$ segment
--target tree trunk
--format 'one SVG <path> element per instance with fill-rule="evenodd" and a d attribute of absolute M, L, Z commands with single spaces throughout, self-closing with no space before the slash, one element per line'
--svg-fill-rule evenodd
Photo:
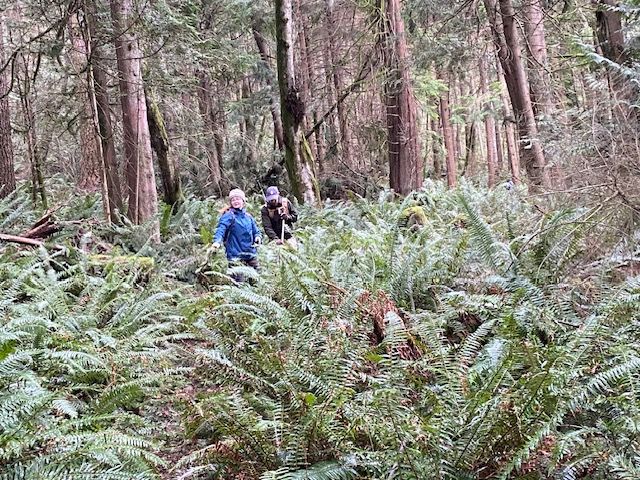
<path fill-rule="evenodd" d="M 553 96 L 549 71 L 548 58 L 544 22 L 544 12 L 540 0 L 528 0 L 523 3 L 525 18 L 524 25 L 527 39 L 526 43 L 528 52 L 529 64 L 529 82 L 532 106 L 537 117 L 548 120 L 552 117 L 555 109 L 553 103 Z"/>
<path fill-rule="evenodd" d="M 501 16 L 497 15 L 495 0 L 484 0 L 494 39 L 517 124 L 520 141 L 520 153 L 532 185 L 533 189 L 545 188 L 549 186 L 549 177 L 545 167 L 545 160 L 543 150 L 538 137 L 538 131 L 532 106 L 527 79 L 521 57 L 516 25 L 514 17 L 514 10 L 510 0 L 499 0 Z"/>
<path fill-rule="evenodd" d="M 298 44 L 296 50 L 299 56 L 299 66 L 298 71 L 301 72 L 300 91 L 300 97 L 302 102 L 305 106 L 305 115 L 301 127 L 305 132 L 308 129 L 309 121 L 314 122 L 314 114 L 317 118 L 317 113 L 314 107 L 312 110 L 312 93 L 311 89 L 313 76 L 310 64 L 308 48 L 308 40 L 306 32 L 305 17 L 302 11 L 300 0 L 295 0 L 295 17 L 299 21 L 297 38 Z M 316 135 L 307 137 L 312 152 L 315 159 L 321 159 L 320 150 L 317 141 L 320 129 L 316 129 Z"/>
<path fill-rule="evenodd" d="M 208 171 L 208 181 L 212 186 L 214 191 L 221 196 L 222 162 L 219 157 L 214 138 L 216 129 L 212 101 L 211 83 L 208 75 L 204 72 L 199 72 L 198 101 L 199 110 L 204 122 L 205 138 L 204 144 L 207 157 Z"/>
<path fill-rule="evenodd" d="M 454 139 L 454 134 L 453 127 L 451 123 L 451 118 L 449 100 L 450 96 L 449 89 L 448 89 L 440 94 L 439 103 L 439 110 L 441 125 L 443 141 L 445 149 L 447 184 L 449 188 L 454 188 L 457 183 L 457 170 Z"/>
<path fill-rule="evenodd" d="M 153 241 L 159 241 L 159 225 L 156 218 L 158 209 L 156 186 L 145 97 L 142 76 L 142 54 L 136 37 L 133 32 L 133 24 L 134 14 L 132 0 L 111 0 L 111 12 L 115 34 L 115 46 L 119 78 L 120 94 L 123 122 L 123 133 L 128 193 L 128 205 L 127 216 L 135 224 L 153 221 L 151 237 Z"/>
<path fill-rule="evenodd" d="M 508 93 L 505 93 L 507 88 L 504 76 L 501 72 L 502 70 L 499 60 L 496 65 L 498 80 L 501 85 L 500 92 L 500 96 L 502 107 L 502 111 L 504 134 L 506 149 L 506 154 L 512 181 L 517 184 L 521 181 L 520 168 L 521 162 L 519 150 L 517 146 L 516 135 L 516 125 L 515 118 L 511 110 L 510 104 L 508 100 Z M 500 131 L 499 126 L 495 130 Z"/>
<path fill-rule="evenodd" d="M 323 131 L 325 140 L 325 157 L 317 162 L 319 173 L 323 174 L 328 165 L 330 159 L 336 158 L 337 149 L 340 148 L 338 139 L 339 125 L 336 113 L 332 112 L 326 118 Z M 324 87 L 323 104 L 325 111 L 328 111 L 335 103 L 337 97 L 333 83 L 333 64 L 329 56 L 329 47 L 322 49 L 322 56 L 324 79 Z M 314 119 L 315 125 L 319 119 Z"/>
<path fill-rule="evenodd" d="M 495 142 L 497 154 L 497 173 L 500 177 L 504 164 L 504 151 L 502 137 L 499 126 L 495 121 Z"/>
<path fill-rule="evenodd" d="M 44 211 L 48 208 L 48 204 L 44 182 L 42 159 L 39 148 L 35 114 L 33 110 L 32 88 L 29 55 L 28 53 L 19 53 L 20 65 L 20 69 L 19 77 L 17 82 L 22 109 L 24 124 L 25 140 L 31 170 L 32 186 L 31 196 L 34 207 L 40 199 Z"/>
<path fill-rule="evenodd" d="M 0 72 L 0 199 L 5 197 L 15 190 L 16 186 L 13 151 L 10 108 L 9 101 L 9 95 L 10 81 L 8 77 L 10 68 L 7 68 Z M 4 50 L 4 19 L 0 13 L 0 64 L 4 65 L 6 60 Z"/>
<path fill-rule="evenodd" d="M 320 199 L 318 186 L 315 176 L 313 161 L 311 157 L 309 145 L 299 128 L 304 118 L 305 107 L 300 98 L 300 93 L 295 74 L 293 52 L 294 41 L 293 36 L 293 19 L 292 0 L 276 0 L 276 25 L 278 80 L 279 86 L 285 150 L 285 162 L 292 190 L 297 199 L 302 203 L 317 205 Z"/>
<path fill-rule="evenodd" d="M 187 120 L 181 128 L 184 131 L 187 138 L 187 154 L 189 159 L 197 159 L 200 153 L 198 142 L 194 139 L 195 131 L 194 133 L 193 123 Z M 181 94 L 181 102 L 183 107 L 186 111 L 191 112 L 193 107 L 192 92 L 186 91 Z"/>
<path fill-rule="evenodd" d="M 246 154 L 246 158 L 247 164 L 251 166 L 256 165 L 257 159 L 257 140 L 256 136 L 257 134 L 255 121 L 249 112 L 245 112 L 241 121 L 244 131 L 244 136 L 243 143 Z M 241 93 L 242 99 L 248 99 L 252 96 L 251 86 L 248 78 L 246 77 L 242 79 Z"/>
<path fill-rule="evenodd" d="M 432 145 L 433 151 L 433 164 L 434 180 L 440 181 L 442 177 L 443 168 L 442 161 L 442 150 L 440 142 L 440 139 L 443 139 L 443 134 L 442 130 L 441 125 L 436 119 L 431 119 L 431 129 L 436 135 L 439 140 L 438 141 L 434 140 Z"/>
<path fill-rule="evenodd" d="M 181 202 L 183 198 L 179 174 L 174 158 L 169 156 L 169 141 L 162 114 L 152 92 L 145 88 L 145 93 L 151 145 L 156 154 L 160 170 L 163 187 L 165 203 L 172 206 Z"/>
<path fill-rule="evenodd" d="M 82 102 L 82 110 L 79 117 L 79 139 L 82 156 L 79 167 L 79 176 L 77 185 L 80 190 L 89 191 L 96 191 L 101 185 L 101 152 L 99 136 L 94 127 L 94 116 L 93 103 L 84 72 L 88 71 L 88 62 L 90 61 L 89 46 L 83 37 L 78 13 L 70 16 L 68 24 L 68 31 L 72 46 L 69 52 L 69 59 L 81 92 L 87 92 Z"/>
<path fill-rule="evenodd" d="M 493 115 L 493 110 L 488 100 L 489 91 L 487 75 L 488 65 L 484 54 L 480 56 L 479 68 L 480 84 L 480 89 L 482 96 L 485 133 L 487 152 L 487 169 L 488 177 L 487 184 L 490 189 L 496 185 L 497 177 L 498 152 L 496 138 L 496 128 L 495 119 Z"/>
<path fill-rule="evenodd" d="M 419 150 L 416 104 L 411 85 L 408 62 L 407 45 L 399 0 L 387 0 L 381 3 L 381 11 L 384 15 L 381 34 L 382 38 L 384 63 L 386 68 L 385 89 L 386 119 L 387 119 L 389 172 L 390 186 L 397 194 L 406 195 L 412 191 L 421 188 L 423 181 L 423 172 L 422 157 Z"/>
<path fill-rule="evenodd" d="M 326 14 L 327 36 L 329 41 L 328 56 L 333 69 L 331 76 L 336 94 L 336 98 L 340 96 L 344 88 L 344 75 L 337 44 L 334 33 L 336 28 L 334 12 L 335 0 L 326 0 Z M 337 105 L 337 110 L 340 133 L 340 138 L 339 142 L 342 160 L 351 167 L 355 167 L 352 157 L 351 148 L 351 132 L 347 120 L 347 115 L 344 103 L 340 101 Z"/>
<path fill-rule="evenodd" d="M 278 107 L 278 103 L 274 93 L 273 94 L 274 88 L 270 75 L 267 75 L 266 82 L 270 89 L 269 102 L 269 106 L 272 118 L 274 129 L 274 138 L 279 150 L 283 152 L 284 146 L 284 137 L 281 116 Z M 266 69 L 270 72 L 272 71 L 271 64 L 269 58 L 266 42 L 262 33 L 261 22 L 259 19 L 255 18 L 253 22 L 252 29 L 254 39 L 262 60 Z"/>
<path fill-rule="evenodd" d="M 114 134 L 112 122 L 107 80 L 105 71 L 101 45 L 97 38 L 96 7 L 92 0 L 88 0 L 85 4 L 85 15 L 89 37 L 89 49 L 91 61 L 87 72 L 88 84 L 88 90 L 92 107 L 92 117 L 94 128 L 100 138 L 101 161 L 102 171 L 102 190 L 103 208 L 108 222 L 118 222 L 118 212 L 124 213 L 124 205 L 114 141 Z"/>
<path fill-rule="evenodd" d="M 632 63 L 625 47 L 625 41 L 622 26 L 622 15 L 620 11 L 609 8 L 619 4 L 614 0 L 594 0 L 597 6 L 596 15 L 596 33 L 598 44 L 602 51 L 603 56 L 621 67 L 632 67 Z M 619 67 L 607 66 L 610 91 L 614 99 L 613 114 L 621 128 L 625 126 L 629 120 L 637 120 L 637 115 L 632 108 L 628 107 L 638 102 L 636 98 L 638 89 L 633 87 L 630 81 L 625 78 Z"/>
<path fill-rule="evenodd" d="M 468 178 L 473 178 L 477 172 L 476 160 L 477 154 L 477 137 L 478 133 L 477 129 L 477 125 L 475 121 L 465 124 L 465 166 L 463 175 Z"/>
<path fill-rule="evenodd" d="M 614 0 L 593 0 L 597 6 L 596 15 L 597 28 L 596 33 L 603 56 L 612 61 L 620 65 L 630 65 L 630 60 L 624 46 L 624 37 L 622 27 L 622 16 L 620 11 L 608 8 L 618 6 L 618 2 Z"/>
<path fill-rule="evenodd" d="M 224 167 L 224 153 L 226 124 L 226 118 L 222 97 L 222 96 L 216 87 L 213 97 L 210 97 L 211 105 L 211 111 L 213 126 L 213 136 L 214 144 L 221 174 L 223 177 Z"/>

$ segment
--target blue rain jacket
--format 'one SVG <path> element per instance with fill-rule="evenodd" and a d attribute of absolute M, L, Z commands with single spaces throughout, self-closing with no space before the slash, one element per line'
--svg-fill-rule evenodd
<path fill-rule="evenodd" d="M 254 218 L 243 209 L 239 209 L 229 208 L 220 218 L 216 230 L 213 242 L 224 243 L 227 259 L 232 260 L 238 259 L 247 260 L 254 259 L 257 255 L 257 250 L 253 245 L 257 238 L 261 238 L 261 234 Z"/>

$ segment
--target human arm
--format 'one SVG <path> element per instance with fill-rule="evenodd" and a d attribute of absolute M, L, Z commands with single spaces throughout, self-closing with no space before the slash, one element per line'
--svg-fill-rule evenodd
<path fill-rule="evenodd" d="M 225 212 L 220 218 L 218 222 L 214 236 L 214 244 L 218 244 L 218 246 L 222 244 L 225 237 L 225 235 L 233 220 L 233 214 L 229 213 L 230 212 Z"/>
<path fill-rule="evenodd" d="M 275 231 L 274 231 L 271 219 L 269 215 L 267 207 L 266 206 L 261 208 L 261 215 L 262 225 L 265 232 L 269 239 L 273 240 L 277 240 L 279 238 Z"/>
<path fill-rule="evenodd" d="M 294 207 L 292 203 L 287 199 L 289 215 L 287 219 L 286 220 L 287 223 L 291 224 L 296 222 L 298 218 L 298 214 Z"/>
<path fill-rule="evenodd" d="M 252 227 L 253 243 L 257 245 L 261 244 L 262 242 L 262 235 L 258 227 L 257 223 L 253 217 L 252 218 L 252 223 L 251 221 Z"/>

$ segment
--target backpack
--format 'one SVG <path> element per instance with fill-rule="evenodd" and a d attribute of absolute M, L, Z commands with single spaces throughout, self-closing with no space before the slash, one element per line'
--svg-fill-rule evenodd
<path fill-rule="evenodd" d="M 267 208 L 268 214 L 271 220 L 274 218 L 275 214 L 279 209 L 279 208 L 283 208 L 284 209 L 284 213 L 287 217 L 289 214 L 289 202 L 287 198 L 283 197 L 281 197 L 282 205 L 282 207 L 278 207 L 274 209 L 270 209 L 268 205 L 266 203 L 265 205 Z"/>

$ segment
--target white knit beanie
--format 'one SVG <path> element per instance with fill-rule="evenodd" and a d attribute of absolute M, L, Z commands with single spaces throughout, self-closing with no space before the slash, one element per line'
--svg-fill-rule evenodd
<path fill-rule="evenodd" d="M 244 201 L 246 202 L 246 198 L 245 194 L 241 189 L 235 188 L 230 191 L 228 197 L 230 202 L 231 200 L 231 199 L 235 197 L 239 197 Z"/>

